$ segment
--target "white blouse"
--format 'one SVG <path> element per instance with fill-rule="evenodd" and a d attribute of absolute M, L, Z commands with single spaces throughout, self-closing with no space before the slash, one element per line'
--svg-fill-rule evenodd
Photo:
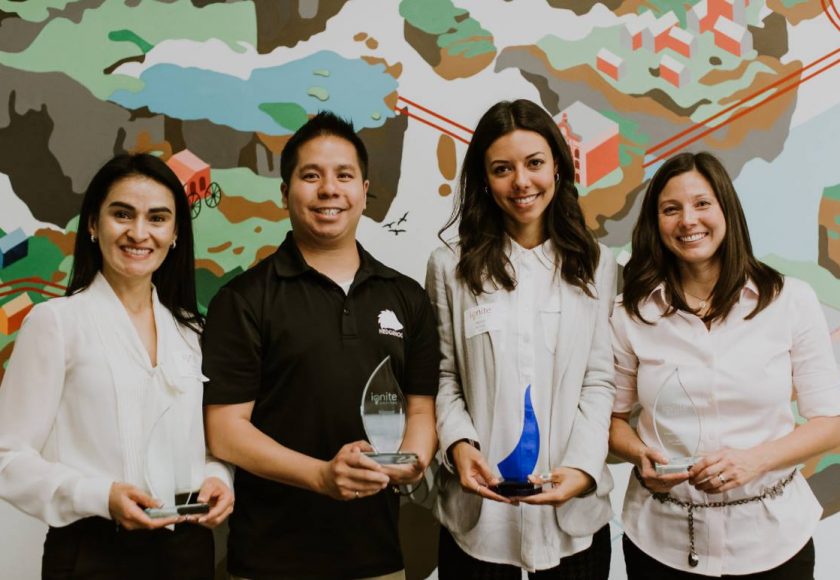
<path fill-rule="evenodd" d="M 490 440 L 484 444 L 483 452 L 491 469 L 499 475 L 498 463 L 507 457 L 518 442 L 523 429 L 525 389 L 530 385 L 530 393 L 539 431 L 540 443 L 537 463 L 533 473 L 548 472 L 552 441 L 551 413 L 553 394 L 552 384 L 560 319 L 560 275 L 555 266 L 555 254 L 551 240 L 529 251 L 509 238 L 509 254 L 517 285 L 511 292 L 498 292 L 498 305 L 503 331 L 503 364 L 495 371 L 501 375 L 499 384 L 506 386 L 496 392 Z M 513 565 L 530 571 L 554 568 L 562 558 L 586 549 L 591 545 L 591 536 L 575 537 L 564 533 L 558 525 L 555 510 L 544 506 L 521 504 L 517 506 L 487 500 L 483 503 L 478 523 L 466 533 L 453 533 L 454 538 L 464 551 L 482 561 Z"/>
<path fill-rule="evenodd" d="M 171 506 L 176 493 L 198 490 L 206 477 L 215 476 L 231 486 L 231 476 L 227 466 L 206 455 L 202 414 L 203 376 L 197 335 L 179 324 L 153 293 L 153 307 L 157 333 L 158 366 L 154 367 L 121 302 L 100 272 L 86 290 L 69 297 L 57 298 L 38 305 L 29 313 L 19 333 L 0 390 L 0 497 L 51 526 L 63 526 L 90 515 L 110 518 L 108 502 L 112 482 L 127 481 Z"/>
<path fill-rule="evenodd" d="M 641 313 L 652 325 L 631 319 L 617 299 L 612 318 L 617 394 L 613 412 L 628 413 L 637 403 L 641 405 L 637 431 L 644 444 L 664 452 L 655 435 L 652 410 L 657 393 L 675 367 L 699 414 L 701 426 L 700 454 L 714 452 L 725 447 L 745 449 L 788 435 L 796 426 L 790 398 L 795 395 L 799 413 L 805 418 L 840 415 L 840 374 L 833 354 L 827 326 L 815 294 L 805 282 L 787 277 L 782 292 L 774 301 L 751 320 L 743 320 L 755 307 L 758 297 L 756 287 L 750 280 L 727 318 L 707 328 L 698 316 L 680 311 L 663 318 L 667 306 L 663 286 L 658 287 L 641 306 Z M 745 505 L 695 510 L 696 550 L 700 560 L 696 568 L 688 567 L 688 525 L 686 508 L 658 502 L 631 476 L 624 503 L 623 520 L 626 534 L 644 552 L 673 568 L 711 576 L 748 574 L 770 569 L 788 560 L 807 543 L 823 511 L 803 476 L 798 472 L 781 496 Z M 792 468 L 772 471 L 746 485 L 721 494 L 705 494 L 685 482 L 670 490 L 677 499 L 696 503 L 730 501 L 752 497 L 788 476 Z"/>

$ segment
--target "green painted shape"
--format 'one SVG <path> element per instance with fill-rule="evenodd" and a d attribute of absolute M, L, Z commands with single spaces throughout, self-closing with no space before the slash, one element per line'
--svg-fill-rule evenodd
<path fill-rule="evenodd" d="M 438 35 L 443 34 L 458 24 L 456 18 L 464 15 L 468 11 L 455 7 L 451 0 L 402 0 L 399 9 L 400 15 L 413 26 L 429 34 Z"/>
<path fill-rule="evenodd" d="M 811 2 L 813 0 L 781 0 L 782 5 L 787 8 L 790 8 L 800 4 L 803 4 Z"/>
<path fill-rule="evenodd" d="M 271 221 L 259 215 L 255 215 L 237 223 L 230 223 L 218 208 L 202 207 L 200 214 L 193 222 L 196 258 L 215 262 L 225 273 L 237 269 L 246 270 L 255 262 L 258 250 L 265 246 L 277 246 L 282 242 L 291 226 L 288 219 L 277 221 Z M 213 178 L 221 187 L 226 198 L 244 198 L 254 203 L 269 201 L 273 202 L 279 207 L 281 203 L 280 179 L 257 176 L 248 169 L 239 168 L 226 170 L 213 170 Z M 212 253 L 208 250 L 226 243 L 231 242 L 230 247 L 220 252 Z M 232 251 L 238 247 L 244 247 L 243 251 L 237 255 Z M 261 229 L 260 233 L 255 231 L 258 225 Z"/>
<path fill-rule="evenodd" d="M 296 131 L 308 121 L 308 116 L 305 109 L 297 103 L 287 102 L 277 102 L 273 103 L 261 103 L 258 108 L 269 115 L 276 123 L 292 132 Z"/>
<path fill-rule="evenodd" d="M 313 75 L 324 77 L 329 77 L 330 75 L 330 71 L 326 69 L 317 69 L 313 71 Z"/>
<path fill-rule="evenodd" d="M 240 43 L 256 46 L 257 35 L 255 10 L 253 2 L 215 3 L 196 9 L 189 0 L 178 0 L 172 3 L 156 2 L 144 2 L 135 7 L 126 6 L 124 2 L 108 0 L 98 7 L 85 10 L 78 24 L 64 18 L 54 18 L 48 22 L 26 50 L 16 53 L 0 52 L 0 64 L 32 72 L 60 72 L 69 76 L 89 89 L 97 99 L 105 100 L 115 91 L 121 89 L 136 91 L 142 88 L 142 80 L 119 74 L 107 75 L 103 71 L 118 61 L 141 54 L 133 43 L 111 41 L 106 31 L 129 29 L 155 47 L 165 40 L 184 39 L 200 42 L 215 40 L 227 43 L 233 52 L 241 53 L 245 50 Z"/>
<path fill-rule="evenodd" d="M 827 230 L 827 234 L 830 239 L 840 239 L 840 233 L 837 232 L 832 230 Z M 836 222 L 840 223 L 840 216 L 839 216 L 835 218 Z"/>
<path fill-rule="evenodd" d="M 484 28 L 472 17 L 463 18 L 469 12 L 456 6 L 449 0 L 403 0 L 400 4 L 400 15 L 410 24 L 428 34 L 436 36 L 437 45 L 453 55 L 462 55 L 468 58 L 487 53 L 496 53 L 496 48 L 492 41 L 492 34 Z"/>
<path fill-rule="evenodd" d="M 54 273 L 58 268 L 64 257 L 60 249 L 45 237 L 33 236 L 28 239 L 28 255 L 0 270 L 0 278 L 7 281 L 20 278 L 39 277 L 49 281 Z"/>
<path fill-rule="evenodd" d="M 132 31 L 127 29 L 122 29 L 118 30 L 112 31 L 107 35 L 109 39 L 116 42 L 129 42 L 137 46 L 144 54 L 149 52 L 153 47 L 153 45 L 149 43 Z"/>
<path fill-rule="evenodd" d="M 314 86 L 307 89 L 307 94 L 323 102 L 329 100 L 329 93 L 327 89 L 323 87 Z"/>
<path fill-rule="evenodd" d="M 824 188 L 822 193 L 822 197 L 837 201 L 840 201 L 840 184 L 835 185 Z"/>
<path fill-rule="evenodd" d="M 371 114 L 371 119 L 376 120 L 380 120 L 382 116 L 381 113 L 377 112 L 375 112 Z"/>
<path fill-rule="evenodd" d="M 217 292 L 223 286 L 229 281 L 244 271 L 238 267 L 233 270 L 224 273 L 223 277 L 218 277 L 208 270 L 203 268 L 198 268 L 195 273 L 196 293 L 199 310 L 205 316 L 210 302 Z"/>
<path fill-rule="evenodd" d="M 21 2 L 20 1 L 0 0 L 0 11 L 12 14 L 17 14 L 18 17 L 29 22 L 42 22 L 48 18 L 50 14 L 50 9 L 62 10 L 69 4 L 77 0 L 33 0 Z"/>
<path fill-rule="evenodd" d="M 831 465 L 840 464 L 840 454 L 829 454 L 822 457 L 818 462 L 816 468 L 816 472 L 818 473 L 822 471 Z"/>
<path fill-rule="evenodd" d="M 766 263 L 784 274 L 798 278 L 808 282 L 815 291 L 821 303 L 840 311 L 840 281 L 832 273 L 813 262 L 796 261 L 787 259 L 773 254 L 760 258 Z"/>

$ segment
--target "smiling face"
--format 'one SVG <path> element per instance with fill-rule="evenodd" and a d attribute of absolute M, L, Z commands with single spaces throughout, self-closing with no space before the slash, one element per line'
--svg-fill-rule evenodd
<path fill-rule="evenodd" d="M 678 259 L 681 267 L 719 267 L 718 251 L 726 235 L 726 224 L 722 209 L 712 187 L 705 177 L 695 170 L 674 176 L 668 181 L 660 194 L 658 202 L 658 221 L 660 237 L 663 243 Z"/>
<path fill-rule="evenodd" d="M 333 248 L 351 244 L 355 247 L 356 228 L 366 205 L 368 181 L 363 179 L 356 151 L 352 143 L 340 137 L 330 135 L 313 138 L 299 147 L 297 164 L 292 172 L 290 182 L 282 185 L 283 196 L 288 209 L 296 242 L 322 248 Z"/>
<path fill-rule="evenodd" d="M 495 202 L 504 214 L 505 229 L 510 236 L 525 247 L 533 247 L 545 240 L 544 213 L 555 194 L 555 178 L 556 168 L 550 146 L 540 134 L 532 131 L 517 129 L 495 140 L 485 153 L 485 170 L 488 187 Z"/>
<path fill-rule="evenodd" d="M 171 191 L 158 182 L 143 176 L 131 176 L 115 182 L 108 192 L 96 217 L 89 225 L 89 233 L 96 236 L 103 260 L 102 272 L 111 283 L 120 280 L 133 283 L 142 280 L 151 281 L 152 274 L 160 267 L 176 237 L 175 203 Z"/>

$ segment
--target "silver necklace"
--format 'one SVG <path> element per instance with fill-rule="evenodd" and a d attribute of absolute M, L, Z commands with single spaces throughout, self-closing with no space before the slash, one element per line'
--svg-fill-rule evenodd
<path fill-rule="evenodd" d="M 712 297 L 712 292 L 704 299 L 697 296 L 687 291 L 683 287 L 683 293 L 699 301 L 699 310 L 705 310 L 709 304 L 708 305 L 708 300 Z"/>

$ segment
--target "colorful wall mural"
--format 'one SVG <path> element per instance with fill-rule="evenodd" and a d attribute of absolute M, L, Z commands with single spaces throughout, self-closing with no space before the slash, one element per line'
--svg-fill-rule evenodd
<path fill-rule="evenodd" d="M 371 155 L 371 190 L 358 237 L 377 257 L 422 281 L 428 254 L 440 243 L 436 234 L 449 215 L 461 158 L 480 114 L 498 99 L 526 97 L 541 103 L 555 118 L 579 156 L 578 186 L 588 225 L 623 264 L 632 250 L 628 241 L 646 182 L 665 158 L 682 150 L 710 150 L 724 160 L 745 207 L 757 256 L 785 273 L 808 281 L 819 294 L 840 357 L 840 83 L 840 6 L 836 0 L 388 0 L 29 0 L 0 0 L 0 376 L 12 350 L 17 329 L 31 305 L 62 294 L 68 281 L 81 195 L 95 170 L 115 152 L 152 151 L 166 160 L 184 182 L 197 238 L 197 284 L 202 308 L 227 280 L 271 254 L 290 226 L 280 202 L 279 154 L 288 136 L 318 110 L 328 109 L 353 120 Z M 825 509 L 824 527 L 840 532 L 833 515 L 840 510 L 840 449 L 807 463 L 805 470 Z M 430 528 L 428 511 L 411 506 L 405 513 L 413 529 Z M 421 554 L 410 577 L 434 574 Z M 13 541 L 14 532 L 0 520 L 0 546 Z M 433 551 L 435 540 L 417 536 L 418 553 Z M 817 564 L 832 558 L 840 565 L 840 555 L 820 553 Z"/>

